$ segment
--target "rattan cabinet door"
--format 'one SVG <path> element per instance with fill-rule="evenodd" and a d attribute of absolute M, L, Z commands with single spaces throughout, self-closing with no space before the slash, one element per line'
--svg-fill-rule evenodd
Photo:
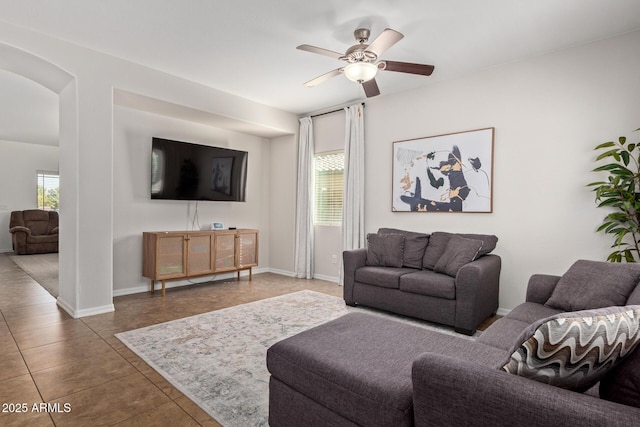
<path fill-rule="evenodd" d="M 236 232 L 232 231 L 221 231 L 215 232 L 214 251 L 214 268 L 216 272 L 231 271 L 236 271 L 236 251 L 235 247 L 236 243 Z"/>
<path fill-rule="evenodd" d="M 203 275 L 214 272 L 214 267 L 212 253 L 214 239 L 214 235 L 210 233 L 201 234 L 191 233 L 188 236 L 187 244 L 188 248 L 188 276 Z"/>

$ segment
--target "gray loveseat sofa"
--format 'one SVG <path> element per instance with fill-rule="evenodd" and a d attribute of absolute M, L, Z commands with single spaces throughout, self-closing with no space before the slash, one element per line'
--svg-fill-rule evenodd
<path fill-rule="evenodd" d="M 274 344 L 267 352 L 267 366 L 270 372 L 269 421 L 271 426 L 545 426 L 619 426 L 638 425 L 640 418 L 640 353 L 638 349 L 640 305 L 640 266 L 578 260 L 564 276 L 535 275 L 529 280 L 526 301 L 489 327 L 477 340 L 434 331 L 380 316 L 357 312 L 349 314 Z M 546 347 L 548 354 L 538 360 L 533 356 Z M 576 336 L 585 346 L 575 348 Z"/>
<path fill-rule="evenodd" d="M 498 306 L 501 257 L 491 254 L 498 240 L 497 236 L 478 234 L 458 234 L 443 232 L 428 234 L 381 227 L 376 234 L 368 234 L 368 248 L 343 252 L 344 280 L 344 300 L 349 306 L 363 305 L 454 327 L 457 332 L 472 335 L 480 323 L 496 313 Z"/>

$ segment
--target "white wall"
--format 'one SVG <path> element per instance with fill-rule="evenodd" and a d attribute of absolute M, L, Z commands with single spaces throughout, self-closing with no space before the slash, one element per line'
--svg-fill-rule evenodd
<path fill-rule="evenodd" d="M 269 267 L 271 271 L 293 277 L 294 265 L 295 231 L 296 193 L 297 185 L 297 135 L 290 135 L 272 139 L 269 162 L 271 166 L 269 208 L 270 215 L 269 234 Z"/>
<path fill-rule="evenodd" d="M 596 155 L 593 150 L 597 144 L 625 135 L 640 141 L 640 134 L 631 132 L 640 126 L 640 57 L 637 53 L 640 45 L 640 31 L 630 34 L 491 69 L 466 77 L 426 87 L 420 90 L 368 100 L 365 111 L 366 143 L 366 230 L 371 232 L 382 226 L 429 232 L 436 231 L 491 233 L 500 238 L 496 251 L 502 258 L 500 308 L 509 309 L 524 301 L 527 279 L 534 273 L 562 274 L 577 258 L 606 260 L 611 239 L 595 232 L 606 211 L 595 207 L 593 195 L 585 185 L 599 177 L 592 171 Z M 452 213 L 391 213 L 391 142 L 495 126 L 493 193 L 493 214 Z M 384 93 L 384 75 L 379 84 Z"/>
<path fill-rule="evenodd" d="M 0 46 L 23 55 L 0 56 L 0 68 L 14 71 L 16 58 L 22 60 L 20 74 L 41 82 L 49 82 L 52 90 L 60 94 L 60 145 L 61 209 L 60 274 L 61 280 L 59 304 L 75 317 L 87 316 L 113 310 L 114 265 L 113 261 L 114 229 L 119 226 L 114 219 L 114 187 L 116 167 L 114 157 L 114 89 L 185 107 L 196 114 L 223 116 L 240 127 L 247 122 L 253 130 L 258 127 L 279 135 L 295 133 L 297 122 L 293 114 L 226 93 L 155 70 L 151 69 L 1 22 L 0 27 Z M 263 185 L 268 195 L 268 182 Z"/>
<path fill-rule="evenodd" d="M 114 114 L 114 239 L 113 245 L 114 267 L 114 295 L 146 291 L 150 281 L 141 276 L 142 256 L 142 231 L 170 231 L 200 229 L 210 229 L 211 221 L 222 222 L 226 227 L 253 228 L 260 230 L 259 269 L 269 265 L 269 252 L 268 248 L 270 216 L 269 210 L 270 184 L 270 142 L 266 139 L 122 107 L 115 107 Z M 182 141 L 248 151 L 248 169 L 246 202 L 198 202 L 188 201 L 150 200 L 150 166 L 151 142 L 153 136 Z M 193 223 L 194 217 L 198 218 L 199 226 Z M 182 285 L 179 280 L 170 285 Z"/>
<path fill-rule="evenodd" d="M 38 170 L 58 171 L 58 147 L 28 143 L 4 141 L 0 141 L 0 193 L 0 245 L 0 252 L 12 251 L 11 236 L 9 232 L 10 215 L 11 211 L 37 208 L 36 185 L 36 174 Z"/>
<path fill-rule="evenodd" d="M 593 194 L 585 185 L 599 178 L 593 171 L 596 154 L 593 149 L 597 144 L 625 135 L 640 142 L 640 133 L 632 131 L 640 127 L 640 57 L 636 54 L 640 41 L 639 31 L 531 59 L 485 70 L 476 74 L 431 85 L 414 91 L 368 99 L 365 107 L 366 232 L 374 232 L 380 227 L 394 227 L 426 232 L 439 231 L 487 233 L 496 234 L 500 239 L 495 253 L 502 257 L 500 307 L 506 311 L 523 302 L 529 277 L 534 273 L 562 274 L 577 259 L 605 260 L 610 250 L 611 238 L 595 232 L 606 212 L 596 207 Z M 493 213 L 391 213 L 392 143 L 397 141 L 495 126 L 493 193 Z M 285 265 L 290 251 L 271 252 L 270 263 Z M 329 257 L 332 252 L 319 248 L 318 259 Z M 279 174 L 294 174 L 296 166 L 293 162 L 289 172 L 279 170 Z M 384 94 L 384 75 L 378 82 Z"/>

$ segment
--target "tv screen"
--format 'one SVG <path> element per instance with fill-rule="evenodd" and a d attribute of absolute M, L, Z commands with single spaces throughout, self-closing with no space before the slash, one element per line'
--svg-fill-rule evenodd
<path fill-rule="evenodd" d="M 151 199 L 190 200 L 229 201 L 245 201 L 245 195 L 248 152 L 165 139 L 153 137 L 152 142 L 151 165 Z"/>

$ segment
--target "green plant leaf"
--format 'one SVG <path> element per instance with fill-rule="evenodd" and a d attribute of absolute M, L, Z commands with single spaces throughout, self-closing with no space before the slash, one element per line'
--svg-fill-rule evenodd
<path fill-rule="evenodd" d="M 602 148 L 606 148 L 610 147 L 615 146 L 615 142 L 611 141 L 610 141 L 597 145 L 594 150 L 597 150 Z"/>
<path fill-rule="evenodd" d="M 604 158 L 613 156 L 616 157 L 619 150 L 620 149 L 616 148 L 612 150 L 610 150 L 600 154 L 596 159 L 596 161 L 598 161 Z"/>
<path fill-rule="evenodd" d="M 622 146 L 623 145 L 626 143 L 626 137 L 622 136 L 620 137 L 619 138 L 619 142 Z"/>
<path fill-rule="evenodd" d="M 621 150 L 620 155 L 625 166 L 628 166 L 630 161 L 630 155 L 628 151 L 622 151 Z"/>

